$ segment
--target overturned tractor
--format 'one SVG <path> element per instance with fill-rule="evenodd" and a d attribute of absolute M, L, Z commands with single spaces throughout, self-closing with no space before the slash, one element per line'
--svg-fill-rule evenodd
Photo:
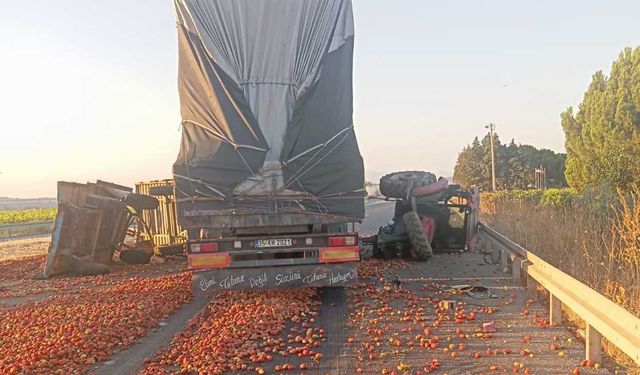
<path fill-rule="evenodd" d="M 380 190 L 387 200 L 395 200 L 394 216 L 387 226 L 381 227 L 376 235 L 363 239 L 366 254 L 381 258 L 409 257 L 419 261 L 427 261 L 435 251 L 463 251 L 473 247 L 477 233 L 479 195 L 477 187 L 466 191 L 456 184 L 449 184 L 445 178 L 437 179 L 433 173 L 417 171 L 391 173 L 380 178 Z"/>

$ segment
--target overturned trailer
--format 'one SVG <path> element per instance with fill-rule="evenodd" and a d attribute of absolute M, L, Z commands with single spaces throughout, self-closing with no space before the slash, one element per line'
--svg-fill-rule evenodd
<path fill-rule="evenodd" d="M 57 183 L 57 212 L 43 274 L 45 278 L 60 274 L 72 273 L 85 275 L 107 273 L 110 269 L 115 251 L 120 250 L 125 246 L 128 230 L 136 224 L 141 225 L 139 213 L 145 210 L 154 209 L 158 206 L 157 200 L 151 196 L 133 193 L 132 188 L 99 180 L 97 182 L 84 184 L 61 181 Z"/>
<path fill-rule="evenodd" d="M 194 289 L 201 290 L 270 288 L 315 285 L 344 285 L 356 280 L 354 262 L 359 261 L 358 237 L 353 224 L 364 217 L 364 169 L 352 122 L 352 65 L 354 30 L 351 2 L 343 0 L 259 1 L 175 0 L 179 50 L 179 71 L 178 78 L 182 120 L 182 139 L 180 151 L 173 168 L 178 219 L 188 235 L 187 251 L 189 268 L 194 271 Z"/>

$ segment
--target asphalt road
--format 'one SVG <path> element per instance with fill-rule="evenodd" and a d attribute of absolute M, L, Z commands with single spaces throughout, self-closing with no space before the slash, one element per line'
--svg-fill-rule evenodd
<path fill-rule="evenodd" d="M 150 357 L 170 342 L 171 338 L 183 328 L 191 318 L 195 316 L 209 301 L 212 296 L 208 295 L 198 295 L 192 302 L 186 305 L 169 319 L 160 323 L 160 327 L 143 338 L 135 345 L 117 354 L 109 360 L 102 364 L 96 365 L 93 369 L 98 375 L 121 374 L 134 374 L 143 364 L 145 359 Z M 345 327 L 347 311 L 343 288 L 328 288 L 321 293 L 322 303 L 319 321 L 332 339 L 326 343 L 327 359 L 328 365 L 323 366 L 326 373 L 352 373 L 354 360 L 343 352 L 343 344 L 346 340 L 346 334 Z M 375 234 L 380 226 L 384 226 L 392 218 L 394 203 L 380 200 L 369 200 L 365 206 L 366 214 L 365 220 L 358 226 L 359 235 L 366 236 Z"/>
<path fill-rule="evenodd" d="M 361 236 L 369 236 L 377 233 L 379 228 L 388 224 L 389 221 L 393 218 L 395 202 L 373 199 L 368 201 L 365 206 L 365 219 L 358 226 L 358 231 Z"/>
<path fill-rule="evenodd" d="M 584 347 L 567 327 L 540 326 L 539 319 L 545 319 L 547 312 L 543 304 L 528 300 L 525 289 L 515 283 L 495 265 L 484 263 L 482 254 L 469 252 L 451 254 L 437 254 L 428 262 L 390 262 L 385 276 L 360 280 L 365 282 L 354 288 L 326 288 L 321 293 L 321 304 L 317 323 L 327 331 L 327 341 L 321 345 L 326 360 L 304 373 L 323 374 L 355 374 L 358 367 L 363 373 L 380 374 L 386 369 L 414 374 L 436 359 L 440 365 L 433 373 L 444 374 L 520 373 L 541 374 L 571 374 L 584 356 Z M 208 301 L 209 296 L 198 296 L 136 345 L 117 355 L 107 362 L 92 369 L 99 374 L 133 374 L 143 364 L 144 358 L 150 356 L 168 342 Z M 393 202 L 372 201 L 366 205 L 367 216 L 359 228 L 361 235 L 371 235 L 390 220 L 393 214 Z M 439 337 L 438 349 L 425 349 L 414 345 L 425 327 L 414 318 L 417 310 L 423 317 L 422 322 L 432 329 L 430 338 Z M 468 314 L 474 311 L 475 319 L 455 321 L 455 309 L 444 311 L 437 306 L 440 300 L 449 300 Z M 452 292 L 450 288 L 461 284 L 486 287 L 491 297 Z M 383 331 L 383 340 L 372 349 L 378 358 L 371 361 L 363 348 L 372 343 L 374 338 L 371 333 L 375 328 Z M 596 374 L 613 373 L 605 368 L 580 368 L 580 374 Z M 482 330 L 482 323 L 492 323 L 496 331 L 485 337 L 477 337 Z M 442 320 L 436 327 L 432 327 L 439 313 Z M 402 346 L 394 348 L 394 340 L 402 341 Z M 389 306 L 387 312 L 380 312 L 381 305 Z M 402 320 L 408 313 L 414 320 Z"/>

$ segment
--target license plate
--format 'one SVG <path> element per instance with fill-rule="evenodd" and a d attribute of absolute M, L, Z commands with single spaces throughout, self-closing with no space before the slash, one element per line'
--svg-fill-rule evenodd
<path fill-rule="evenodd" d="M 282 247 L 287 247 L 292 246 L 292 240 L 290 239 L 267 239 L 263 240 L 256 240 L 256 248 Z"/>

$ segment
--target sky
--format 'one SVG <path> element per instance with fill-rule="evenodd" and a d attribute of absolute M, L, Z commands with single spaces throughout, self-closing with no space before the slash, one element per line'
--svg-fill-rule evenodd
<path fill-rule="evenodd" d="M 559 115 L 566 107 L 578 105 L 594 71 L 608 69 L 624 47 L 640 45 L 640 1 L 567 0 L 563 1 L 501 1 L 353 0 L 356 36 L 354 58 L 354 123 L 368 178 L 374 180 L 384 173 L 399 170 L 428 170 L 444 176 L 451 176 L 458 152 L 476 136 L 484 136 L 488 122 L 494 122 L 501 139 L 564 152 L 564 141 Z M 0 0 L 0 196 L 21 197 L 55 196 L 57 180 L 84 182 L 101 179 L 131 186 L 136 182 L 171 177 L 171 167 L 178 153 L 180 119 L 177 86 L 177 38 L 171 0 L 50 1 L 22 0 Z"/>

